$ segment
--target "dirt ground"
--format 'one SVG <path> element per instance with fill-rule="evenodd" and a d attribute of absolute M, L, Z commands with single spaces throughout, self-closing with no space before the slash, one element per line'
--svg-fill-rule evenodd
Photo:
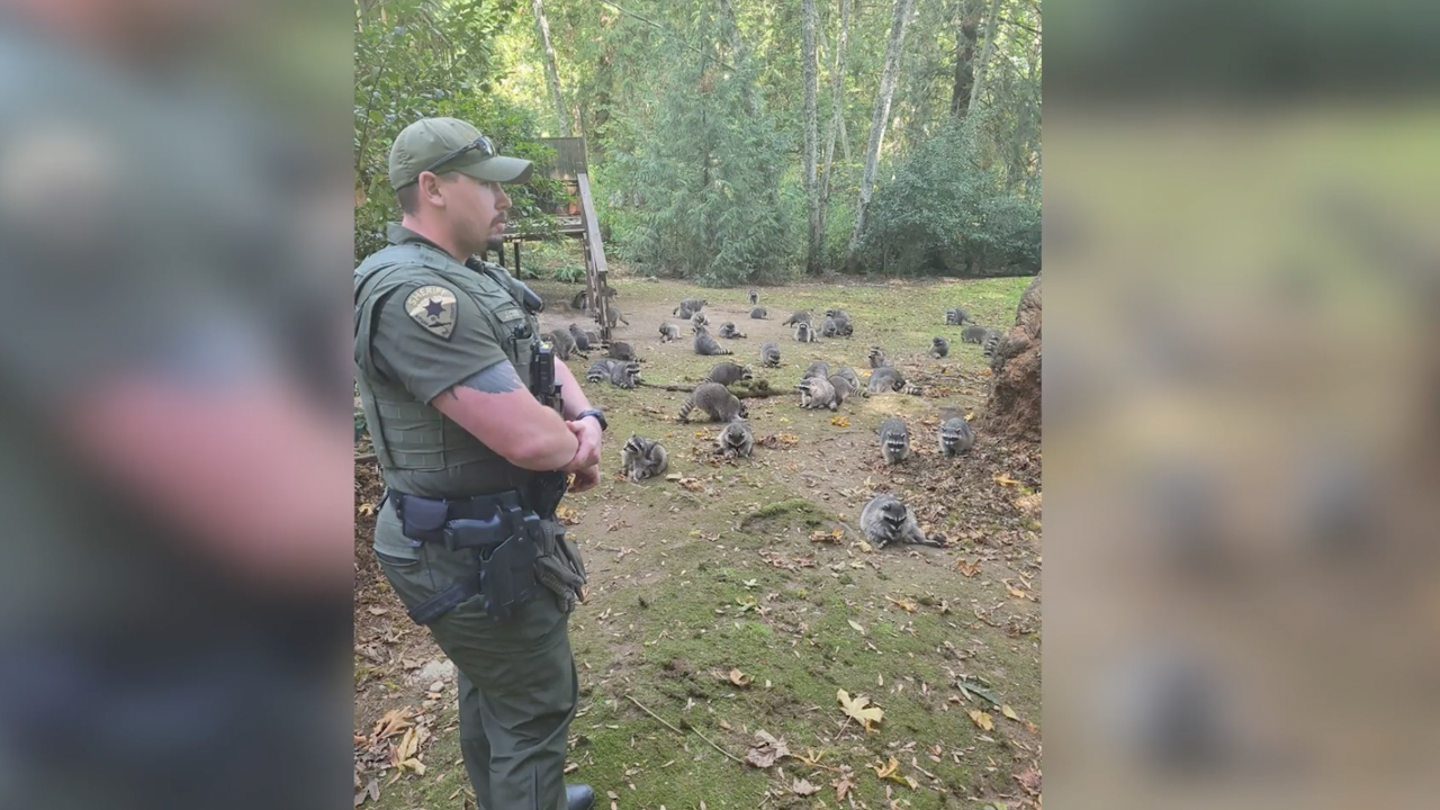
<path fill-rule="evenodd" d="M 712 322 L 733 321 L 748 338 L 720 341 L 785 395 L 747 401 L 758 446 L 752 459 L 724 463 L 711 452 L 719 426 L 675 421 L 686 393 L 587 384 L 587 396 L 611 418 L 599 488 L 567 499 L 563 512 L 590 568 L 589 600 L 570 619 L 581 684 L 580 713 L 572 726 L 571 779 L 596 786 L 600 808 L 721 808 L 1038 806 L 1040 793 L 1040 455 L 1038 445 L 1003 445 L 980 432 L 975 451 L 949 463 L 936 450 L 936 432 L 943 407 L 969 416 L 982 406 L 990 378 L 978 346 L 959 342 L 959 327 L 944 326 L 944 308 L 963 304 L 984 326 L 1008 327 L 1028 278 L 934 283 L 812 284 L 760 289 L 770 319 L 751 320 L 744 289 L 714 290 L 661 281 L 621 279 L 616 304 L 629 322 L 615 333 L 638 350 L 646 384 L 694 385 L 719 359 L 696 356 L 688 338 L 662 345 L 657 328 L 681 298 L 704 297 Z M 356 463 L 356 801 L 379 808 L 474 808 L 457 750 L 453 679 L 425 631 L 410 624 L 375 563 L 368 544 L 381 483 L 372 462 Z M 865 355 L 878 344 L 923 393 L 854 397 L 835 412 L 801 410 L 791 388 L 815 358 L 868 373 Z M 874 493 L 896 492 L 914 506 L 927 531 L 945 536 L 947 548 L 870 548 L 857 536 L 859 510 Z M 670 450 L 672 479 L 632 484 L 619 476 L 619 448 L 632 432 L 660 440 Z M 780 322 L 795 308 L 819 313 L 834 305 L 847 309 L 856 323 L 855 336 L 799 345 Z M 875 429 L 886 415 L 902 415 L 911 430 L 913 457 L 892 469 L 882 464 Z M 588 321 L 565 306 L 576 286 L 533 282 L 546 301 L 545 328 Z M 742 763 L 762 731 L 782 741 L 789 752 L 764 768 Z M 884 717 L 868 729 L 842 711 L 838 691 L 880 707 Z M 760 369 L 757 347 L 768 339 L 780 343 L 782 368 Z M 951 339 L 951 356 L 937 361 L 925 353 L 937 333 Z M 576 357 L 568 365 L 581 377 L 590 361 Z"/>

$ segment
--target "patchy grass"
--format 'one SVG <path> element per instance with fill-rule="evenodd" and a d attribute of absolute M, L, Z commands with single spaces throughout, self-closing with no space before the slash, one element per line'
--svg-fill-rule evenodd
<path fill-rule="evenodd" d="M 890 394 L 849 400 L 837 413 L 801 411 L 793 394 L 747 401 L 759 445 L 753 459 L 725 463 L 710 452 L 719 425 L 675 422 L 684 393 L 587 385 L 587 396 L 611 416 L 602 485 L 568 500 L 591 579 L 590 601 L 572 616 L 572 638 L 583 685 L 580 712 L 572 727 L 572 780 L 592 783 L 602 798 L 613 790 L 620 808 L 729 808 L 834 806 L 837 781 L 848 778 L 855 807 L 960 808 L 981 799 L 1025 806 L 1035 799 L 1011 777 L 1040 767 L 1039 516 L 1013 504 L 1021 493 L 1040 489 L 1036 449 L 1000 447 L 984 436 L 973 454 L 947 463 L 933 451 L 935 418 L 947 406 L 968 414 L 982 407 L 987 379 L 978 346 L 958 342 L 959 328 L 943 325 L 944 308 L 963 304 L 983 325 L 1007 326 L 1028 278 L 961 282 L 807 285 L 760 289 L 771 318 L 751 321 L 745 292 L 621 278 L 616 302 L 631 323 L 616 335 L 637 347 L 647 383 L 693 384 L 718 360 L 694 355 L 687 340 L 661 345 L 656 327 L 682 297 L 705 297 L 712 321 L 733 320 L 750 338 L 723 342 L 775 388 L 787 391 L 815 358 L 854 366 L 864 378 L 868 347 L 879 344 L 908 376 L 924 383 L 925 397 Z M 356 732 L 365 736 L 382 712 L 405 702 L 426 713 L 434 734 L 420 752 L 430 769 L 384 787 L 393 772 L 361 774 L 382 779 L 380 809 L 460 807 L 455 791 L 467 789 L 456 742 L 452 684 L 438 700 L 385 668 L 439 656 L 423 632 L 407 625 L 400 610 L 377 616 L 368 609 L 394 599 L 373 577 L 362 531 L 358 536 L 357 645 L 371 645 L 357 681 Z M 948 548 L 867 550 L 856 534 L 860 507 L 875 491 L 893 491 L 915 504 L 923 523 L 949 539 Z M 671 471 L 693 481 L 657 480 L 635 485 L 618 477 L 618 445 L 632 432 L 660 439 L 670 451 Z M 797 308 L 819 313 L 832 306 L 847 308 L 856 323 L 856 336 L 801 346 L 779 322 Z M 902 415 L 911 427 L 915 457 L 892 469 L 881 464 L 874 432 L 882 417 Z M 785 739 L 793 756 L 766 770 L 735 764 L 701 737 L 742 758 L 759 729 Z M 885 711 L 884 720 L 868 733 L 843 714 L 835 696 L 840 689 L 868 697 Z M 565 307 L 574 286 L 535 281 L 549 305 L 542 319 L 547 329 L 585 320 Z M 785 360 L 780 369 L 759 369 L 755 354 L 764 340 L 778 340 Z M 943 362 L 925 356 L 933 334 L 950 336 L 953 353 Z M 790 790 L 797 777 L 823 789 L 806 798 Z M 1014 721 L 963 682 L 1013 709 Z M 988 712 L 994 729 L 985 732 L 968 713 Z M 678 735 L 637 707 L 636 701 L 684 732 Z M 876 773 L 894 757 L 898 767 L 890 779 Z M 576 357 L 569 366 L 581 375 L 589 362 Z"/>

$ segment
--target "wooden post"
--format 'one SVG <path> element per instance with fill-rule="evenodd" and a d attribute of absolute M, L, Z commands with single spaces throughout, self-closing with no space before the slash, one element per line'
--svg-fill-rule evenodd
<path fill-rule="evenodd" d="M 577 182 L 581 198 L 587 278 L 587 289 L 592 307 L 599 322 L 601 338 L 606 342 L 611 341 L 611 330 L 608 319 L 609 300 L 605 292 L 607 288 L 608 267 L 599 230 L 587 173 L 582 171 L 577 173 Z"/>

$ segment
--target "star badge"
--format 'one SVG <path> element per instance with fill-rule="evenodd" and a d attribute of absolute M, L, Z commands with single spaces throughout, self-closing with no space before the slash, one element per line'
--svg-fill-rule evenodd
<path fill-rule="evenodd" d="M 408 296 L 405 302 L 405 308 L 410 317 L 427 330 L 440 337 L 448 340 L 454 330 L 456 317 L 456 295 L 449 288 L 433 285 L 418 288 Z"/>

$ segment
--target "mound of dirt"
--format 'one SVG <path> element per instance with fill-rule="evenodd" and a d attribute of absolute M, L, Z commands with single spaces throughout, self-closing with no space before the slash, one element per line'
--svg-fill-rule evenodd
<path fill-rule="evenodd" d="M 1015 325 L 999 340 L 991 365 L 993 380 L 986 407 L 986 430 L 992 434 L 1009 439 L 1032 442 L 1041 442 L 1041 276 L 1037 275 L 1022 295 L 1017 308 Z"/>

